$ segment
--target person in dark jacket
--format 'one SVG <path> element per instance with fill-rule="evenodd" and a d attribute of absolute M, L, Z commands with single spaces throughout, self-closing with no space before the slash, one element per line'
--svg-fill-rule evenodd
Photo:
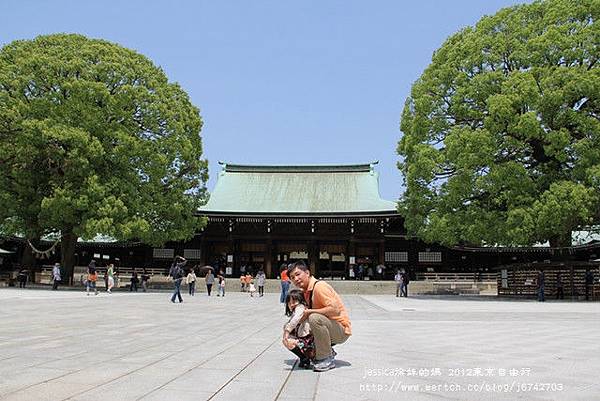
<path fill-rule="evenodd" d="M 171 298 L 171 302 L 175 304 L 175 299 L 178 298 L 180 303 L 184 302 L 183 301 L 181 293 L 181 284 L 183 279 L 184 273 L 183 268 L 187 262 L 186 259 L 180 256 L 176 256 L 172 264 L 169 274 L 172 278 L 174 282 L 174 291 Z"/>
<path fill-rule="evenodd" d="M 564 299 L 563 283 L 562 280 L 561 272 L 559 272 L 557 273 L 556 284 L 557 290 L 556 299 Z"/>
<path fill-rule="evenodd" d="M 590 300 L 590 295 L 591 293 L 593 297 L 592 291 L 593 293 L 593 286 L 594 276 L 593 272 L 588 269 L 586 270 L 585 279 L 585 300 Z"/>
<path fill-rule="evenodd" d="M 18 274 L 17 277 L 17 279 L 19 283 L 19 288 L 25 288 L 26 286 L 28 275 L 28 273 L 26 269 L 21 269 Z M 58 285 L 59 284 L 56 284 L 56 288 Z M 53 289 L 57 289 L 55 288 L 53 286 Z M 56 282 L 56 280 L 53 281 Z"/>
<path fill-rule="evenodd" d="M 408 285 L 410 281 L 409 276 L 407 272 L 404 271 L 400 274 L 402 275 L 401 290 L 401 296 L 407 297 L 408 291 Z"/>
<path fill-rule="evenodd" d="M 141 283 L 143 291 L 143 292 L 147 292 L 147 285 L 150 278 L 150 276 L 147 272 L 146 268 L 144 268 L 141 277 Z"/>
<path fill-rule="evenodd" d="M 132 275 L 130 281 L 130 292 L 134 291 L 137 292 L 138 290 L 139 278 L 137 272 L 134 270 L 132 273 Z"/>
<path fill-rule="evenodd" d="M 544 272 L 540 270 L 538 273 L 537 280 L 538 300 L 540 302 L 544 302 L 545 300 L 544 292 L 545 290 L 545 276 Z"/>

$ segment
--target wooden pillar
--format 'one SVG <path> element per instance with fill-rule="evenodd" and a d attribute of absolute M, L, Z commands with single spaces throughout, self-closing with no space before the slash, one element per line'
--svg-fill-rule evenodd
<path fill-rule="evenodd" d="M 239 271 L 240 261 L 240 240 L 235 240 L 233 244 L 233 256 L 232 271 L 232 275 L 234 276 L 238 275 Z"/>
<path fill-rule="evenodd" d="M 266 241 L 265 248 L 265 263 L 264 261 L 265 271 L 266 277 L 271 277 L 272 267 L 272 239 L 270 238 Z"/>
<path fill-rule="evenodd" d="M 350 239 L 347 243 L 347 261 L 346 266 L 347 264 L 347 270 L 349 269 L 350 265 L 350 257 L 352 256 L 356 257 L 355 252 L 356 248 L 355 243 L 353 239 Z"/>
<path fill-rule="evenodd" d="M 385 265 L 385 241 L 383 240 L 379 243 L 378 256 L 378 264 Z"/>
<path fill-rule="evenodd" d="M 199 262 L 201 266 L 207 265 L 207 252 L 208 248 L 207 246 L 207 242 L 205 239 L 205 233 L 202 233 L 200 243 L 200 258 Z"/>
<path fill-rule="evenodd" d="M 202 266 L 209 265 L 211 262 L 211 251 L 212 245 L 211 247 L 211 242 L 207 240 L 204 240 L 202 244 L 202 249 L 200 257 L 201 257 L 204 262 L 200 265 Z"/>
<path fill-rule="evenodd" d="M 316 245 L 314 241 L 310 241 L 307 245 L 308 257 L 308 261 L 311 273 L 311 274 L 315 275 L 316 273 L 316 262 L 318 259 L 318 254 L 316 254 Z"/>
<path fill-rule="evenodd" d="M 267 278 L 274 278 L 279 276 L 280 265 L 283 263 L 283 260 L 276 260 L 274 263 L 271 268 L 271 276 L 267 275 Z M 271 251 L 272 255 L 276 255 L 279 256 L 280 254 L 279 248 L 277 242 L 275 242 L 271 241 Z"/>

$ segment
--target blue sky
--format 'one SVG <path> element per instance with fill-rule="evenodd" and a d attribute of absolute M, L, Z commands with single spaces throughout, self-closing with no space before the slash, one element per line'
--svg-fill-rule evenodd
<path fill-rule="evenodd" d="M 453 33 L 504 7 L 524 2 L 508 0 L 332 1 L 327 0 L 281 1 L 176 1 L 106 0 L 93 2 L 73 0 L 36 1 L 28 0 L 4 0 L 0 6 L 0 46 L 12 41 L 58 32 L 78 33 L 115 42 L 144 54 L 164 69 L 170 80 L 179 82 L 201 112 L 204 123 L 203 131 L 204 155 L 210 162 L 209 191 L 214 187 L 220 160 L 248 164 L 348 164 L 379 160 L 380 192 L 385 199 L 396 200 L 403 191 L 401 175 L 397 169 L 396 145 L 401 136 L 399 125 L 401 110 L 412 85 L 429 63 L 433 52 Z"/>

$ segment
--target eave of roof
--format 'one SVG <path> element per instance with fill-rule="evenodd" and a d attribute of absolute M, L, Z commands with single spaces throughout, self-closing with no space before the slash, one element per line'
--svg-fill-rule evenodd
<path fill-rule="evenodd" d="M 219 163 L 223 168 L 223 172 L 262 173 L 301 173 L 346 172 L 372 172 L 373 166 L 378 164 L 378 160 L 365 164 L 330 165 L 251 165 L 233 164 L 220 161 Z"/>
<path fill-rule="evenodd" d="M 248 165 L 221 163 L 223 167 L 215 187 L 207 204 L 198 210 L 198 215 L 275 216 L 369 216 L 376 215 L 392 216 L 397 214 L 395 202 L 384 200 L 379 196 L 378 175 L 374 168 L 377 163 L 338 165 L 300 165 L 296 166 L 284 165 Z"/>
<path fill-rule="evenodd" d="M 206 211 L 200 210 L 196 212 L 196 216 L 219 217 L 223 217 L 227 216 L 236 217 L 256 217 L 260 218 L 279 217 L 312 217 L 316 218 L 323 217 L 345 217 L 349 218 L 358 217 L 401 217 L 399 213 L 395 210 L 383 211 L 360 211 L 348 213 L 349 212 L 300 212 L 295 213 L 287 212 L 242 212 L 220 211 Z"/>

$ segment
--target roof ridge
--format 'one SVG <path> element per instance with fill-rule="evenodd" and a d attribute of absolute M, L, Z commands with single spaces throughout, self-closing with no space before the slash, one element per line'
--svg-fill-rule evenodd
<path fill-rule="evenodd" d="M 258 165 L 236 164 L 225 163 L 220 161 L 219 164 L 222 164 L 224 172 L 262 172 L 273 173 L 296 172 L 305 172 L 309 173 L 326 172 L 371 172 L 378 161 L 374 161 L 369 163 L 359 164 L 343 164 L 321 165 Z"/>

